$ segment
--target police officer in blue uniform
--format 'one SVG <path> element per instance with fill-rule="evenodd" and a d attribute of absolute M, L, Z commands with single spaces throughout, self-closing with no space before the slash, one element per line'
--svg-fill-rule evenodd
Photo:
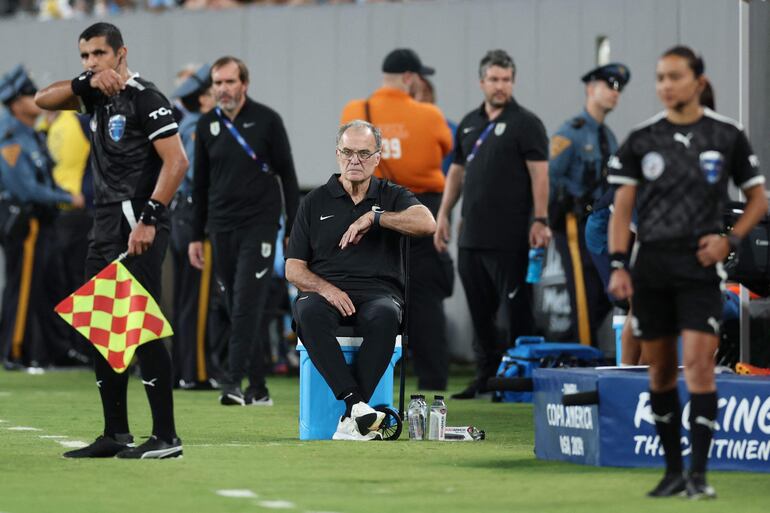
<path fill-rule="evenodd" d="M 56 205 L 62 203 L 83 209 L 84 201 L 82 195 L 72 195 L 56 187 L 51 174 L 52 164 L 43 136 L 34 130 L 34 125 L 41 112 L 34 102 L 36 87 L 22 66 L 18 65 L 0 79 L 0 99 L 7 110 L 0 117 L 0 216 L 3 222 L 0 234 L 5 255 L 6 286 L 3 293 L 2 314 L 0 321 L 0 355 L 9 369 L 21 364 L 33 368 L 41 367 L 57 355 L 49 354 L 51 333 L 46 328 L 51 326 L 55 315 L 53 311 L 55 298 L 47 298 L 45 270 L 51 268 L 53 237 L 52 224 L 56 214 Z"/>
<path fill-rule="evenodd" d="M 192 239 L 192 190 L 195 150 L 195 130 L 199 117 L 216 106 L 211 90 L 210 65 L 204 64 L 180 84 L 172 95 L 185 111 L 179 125 L 179 133 L 190 163 L 187 173 L 170 206 L 172 228 L 170 249 L 174 264 L 174 303 L 172 324 L 175 328 L 172 346 L 176 386 L 183 389 L 211 389 L 216 387 L 215 371 L 210 357 L 208 315 L 210 293 L 212 292 L 211 259 L 206 260 L 203 271 L 191 266 L 187 254 L 188 246 Z"/>
<path fill-rule="evenodd" d="M 555 245 L 561 256 L 571 300 L 573 332 L 571 338 L 577 338 L 584 344 L 597 344 L 596 331 L 610 307 L 602 282 L 593 265 L 584 241 L 585 223 L 593 205 L 607 190 L 608 159 L 617 148 L 617 141 L 613 133 L 604 123 L 606 117 L 616 106 L 621 92 L 630 79 L 630 72 L 624 64 L 614 63 L 595 68 L 584 75 L 581 80 L 586 84 L 586 103 L 583 111 L 563 124 L 551 138 L 549 172 L 551 188 L 549 206 Z"/>

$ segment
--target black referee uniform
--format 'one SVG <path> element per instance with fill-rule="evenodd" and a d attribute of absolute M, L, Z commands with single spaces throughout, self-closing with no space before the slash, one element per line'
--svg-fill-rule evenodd
<path fill-rule="evenodd" d="M 726 277 L 720 264 L 710 267 L 702 267 L 695 256 L 699 238 L 704 235 L 721 232 L 729 178 L 744 190 L 765 182 L 748 140 L 737 122 L 705 108 L 703 117 L 691 126 L 673 125 L 662 113 L 648 121 L 632 132 L 611 163 L 610 184 L 637 185 L 638 247 L 632 273 L 634 288 L 634 315 L 638 321 L 635 336 L 644 340 L 677 335 L 684 328 L 718 335 L 722 306 L 719 284 Z"/>
<path fill-rule="evenodd" d="M 369 230 L 359 243 L 340 250 L 339 244 L 341 237 L 353 222 L 369 211 L 379 209 L 390 212 L 398 212 L 420 203 L 408 189 L 372 176 L 366 198 L 355 205 L 339 180 L 339 174 L 333 174 L 327 183 L 308 194 L 302 201 L 285 258 L 306 261 L 309 270 L 348 294 L 356 309 L 353 319 L 344 321 L 340 312 L 318 293 L 300 292 L 292 308 L 304 344 L 312 361 L 337 398 L 341 399 L 352 390 L 358 390 L 365 403 L 369 401 L 392 356 L 402 314 L 404 282 L 401 249 L 401 236 L 398 232 L 381 228 Z M 352 322 L 364 340 L 357 356 L 355 370 L 349 370 L 335 335 L 338 326 L 344 322 Z"/>
<path fill-rule="evenodd" d="M 457 128 L 453 162 L 465 167 L 465 181 L 463 186 L 462 229 L 459 238 L 458 270 L 465 291 L 475 333 L 474 347 L 477 363 L 477 389 L 484 391 L 486 379 L 495 375 L 503 351 L 512 345 L 518 336 L 531 334 L 534 326 L 531 305 L 531 286 L 525 282 L 529 244 L 528 237 L 533 206 L 532 187 L 526 161 L 548 161 L 548 141 L 543 124 L 535 114 L 520 106 L 512 97 L 469 162 L 468 157 L 490 123 L 483 105 L 465 116 Z M 497 313 L 502 306 L 507 323 L 504 334 L 499 333 L 496 325 Z"/>
<path fill-rule="evenodd" d="M 729 178 L 743 190 L 765 183 L 748 140 L 738 123 L 705 108 L 700 119 L 689 125 L 676 125 L 667 120 L 665 111 L 635 129 L 610 163 L 611 173 L 608 179 L 612 184 L 637 186 L 638 246 L 632 266 L 634 335 L 643 340 L 672 340 L 684 329 L 719 336 L 722 307 L 720 284 L 726 277 L 721 262 L 704 267 L 696 257 L 701 236 L 721 233 Z M 650 403 L 666 457 L 666 476 L 650 495 L 667 496 L 675 492 L 681 478 L 682 467 L 680 432 L 681 414 L 677 389 L 667 390 L 651 390 Z M 690 392 L 690 439 L 692 451 L 689 480 L 701 475 L 702 482 L 687 481 L 687 492 L 715 496 L 705 485 L 705 472 L 714 423 L 717 417 L 718 395 L 714 392 Z M 698 372 L 697 365 L 691 372 Z"/>
<path fill-rule="evenodd" d="M 85 110 L 91 115 L 90 126 L 92 146 L 91 159 L 94 181 L 94 224 L 90 234 L 85 274 L 90 278 L 127 250 L 127 241 L 156 185 L 163 162 L 153 147 L 153 141 L 177 134 L 177 124 L 173 118 L 170 103 L 154 85 L 135 74 L 126 83 L 125 89 L 110 99 L 97 90 L 80 97 Z M 178 443 L 174 424 L 172 390 L 172 364 L 169 354 L 161 339 L 138 346 L 136 353 L 140 362 L 142 377 L 152 412 L 154 436 L 171 444 Z M 95 352 L 94 358 L 96 375 L 105 414 L 105 435 L 118 439 L 129 431 L 126 403 L 128 373 L 115 373 L 103 357 Z M 123 263 L 156 300 L 161 297 L 161 265 L 167 249 L 169 236 L 169 222 L 164 213 L 157 222 L 155 240 L 146 252 L 125 259 Z"/>
<path fill-rule="evenodd" d="M 248 393 L 258 398 L 268 395 L 264 379 L 262 342 L 258 335 L 273 268 L 276 238 L 283 204 L 287 218 L 287 233 L 293 222 L 299 200 L 298 186 L 289 141 L 282 120 L 275 111 L 248 98 L 232 123 L 258 158 L 257 163 L 228 129 L 215 109 L 201 117 L 197 125 L 193 193 L 194 212 L 193 240 L 202 241 L 207 231 L 213 247 L 214 270 L 225 291 L 225 301 L 230 316 L 231 330 L 228 357 L 228 367 L 223 384 L 223 396 L 233 391 L 239 396 L 242 379 L 248 376 L 250 381 Z M 267 164 L 268 172 L 263 171 L 261 164 Z"/>

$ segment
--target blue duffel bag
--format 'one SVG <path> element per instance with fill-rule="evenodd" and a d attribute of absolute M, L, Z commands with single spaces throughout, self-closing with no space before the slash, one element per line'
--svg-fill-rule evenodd
<path fill-rule="evenodd" d="M 544 337 L 524 336 L 516 339 L 515 347 L 508 349 L 503 356 L 497 372 L 497 377 L 514 378 L 530 378 L 535 368 L 548 367 L 594 367 L 606 364 L 603 353 L 599 349 L 577 343 L 545 342 Z M 496 399 L 502 402 L 532 402 L 532 392 L 495 391 Z"/>

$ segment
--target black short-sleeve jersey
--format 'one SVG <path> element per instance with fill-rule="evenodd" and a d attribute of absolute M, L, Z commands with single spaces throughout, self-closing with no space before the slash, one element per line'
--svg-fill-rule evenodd
<path fill-rule="evenodd" d="M 465 116 L 456 129 L 453 162 L 465 167 L 462 210 L 463 226 L 458 245 L 464 248 L 504 250 L 508 251 L 517 249 L 519 238 L 514 230 L 501 229 L 501 225 L 527 228 L 527 222 L 532 210 L 533 202 L 530 176 L 526 161 L 548 161 L 548 141 L 545 128 L 538 117 L 512 100 L 494 121 L 494 125 L 475 153 L 472 160 L 467 160 L 480 137 L 490 123 L 483 105 Z"/>
<path fill-rule="evenodd" d="M 366 291 L 381 290 L 402 296 L 403 284 L 403 272 L 400 246 L 401 234 L 385 228 L 374 228 L 365 234 L 359 243 L 343 250 L 338 247 L 342 236 L 351 224 L 366 212 L 377 209 L 394 212 L 404 210 L 420 203 L 408 189 L 388 181 L 372 177 L 366 197 L 356 206 L 340 183 L 338 174 L 334 174 L 325 185 L 311 191 L 300 203 L 285 258 L 300 259 L 308 263 L 309 270 L 345 291 Z"/>
<path fill-rule="evenodd" d="M 91 114 L 90 127 L 92 145 L 91 164 L 93 171 L 95 204 L 100 205 L 131 199 L 142 199 L 149 198 L 157 182 L 162 162 L 153 145 L 153 141 L 176 134 L 178 126 L 174 118 L 170 103 L 154 85 L 135 74 L 126 82 L 126 88 L 114 97 L 108 97 L 96 90 L 81 99 L 85 112 Z"/>
<path fill-rule="evenodd" d="M 620 185 L 637 185 L 638 239 L 643 242 L 676 239 L 696 239 L 704 234 L 720 232 L 723 227 L 723 211 L 728 197 L 727 188 L 730 177 L 743 190 L 765 182 L 759 171 L 759 163 L 741 126 L 736 121 L 704 108 L 704 115 L 695 123 L 688 125 L 676 125 L 666 120 L 664 111 L 635 128 L 610 162 L 609 183 Z"/>

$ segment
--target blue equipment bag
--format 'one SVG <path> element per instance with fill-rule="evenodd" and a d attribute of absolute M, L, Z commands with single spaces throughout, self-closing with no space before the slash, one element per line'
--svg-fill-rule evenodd
<path fill-rule="evenodd" d="M 532 377 L 533 369 L 544 367 L 592 367 L 606 364 L 603 353 L 599 349 L 577 343 L 545 342 L 544 337 L 528 336 L 516 338 L 515 347 L 508 349 L 504 354 L 497 372 L 497 377 L 516 378 L 523 378 Z M 532 402 L 533 392 L 495 391 L 496 399 L 502 402 Z"/>

